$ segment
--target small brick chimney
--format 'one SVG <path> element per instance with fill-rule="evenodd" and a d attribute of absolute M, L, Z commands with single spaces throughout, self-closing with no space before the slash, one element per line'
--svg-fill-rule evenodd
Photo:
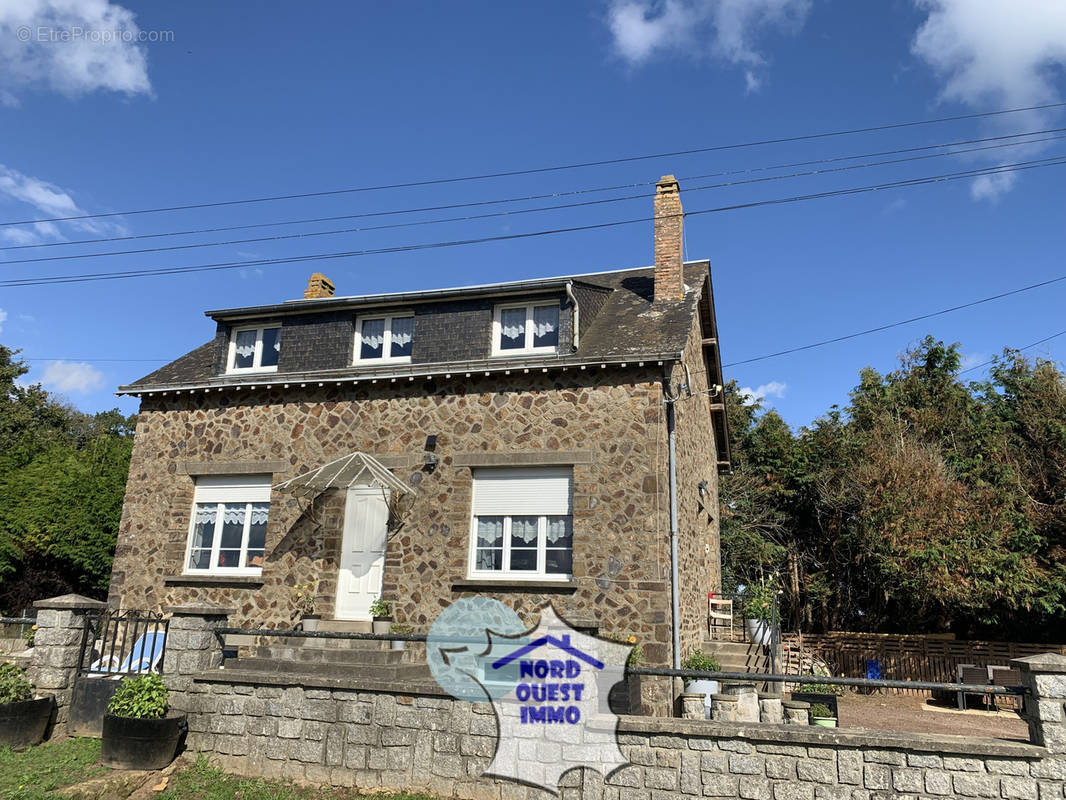
<path fill-rule="evenodd" d="M 309 278 L 307 287 L 304 293 L 304 299 L 310 299 L 329 298 L 334 296 L 335 288 L 331 280 L 321 273 L 314 273 Z"/>
<path fill-rule="evenodd" d="M 681 300 L 684 295 L 683 270 L 683 216 L 679 185 L 674 175 L 665 175 L 658 181 L 654 203 L 654 300 Z"/>

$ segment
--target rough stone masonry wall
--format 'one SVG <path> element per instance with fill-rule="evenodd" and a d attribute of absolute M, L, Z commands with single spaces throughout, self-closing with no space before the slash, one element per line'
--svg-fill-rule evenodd
<path fill-rule="evenodd" d="M 620 748 L 631 763 L 606 779 L 593 770 L 573 770 L 563 776 L 563 800 L 664 800 L 679 797 L 747 798 L 751 800 L 871 800 L 875 798 L 1062 798 L 1066 761 L 1032 745 L 959 737 L 838 731 L 794 726 L 746 725 L 685 720 L 620 717 Z M 175 695 L 175 704 L 189 713 L 189 746 L 217 757 L 225 768 L 243 775 L 281 777 L 371 790 L 424 791 L 436 796 L 489 800 L 548 799 L 547 791 L 481 777 L 495 750 L 497 727 L 492 707 L 443 697 L 403 693 L 403 687 L 322 687 L 251 684 L 234 681 L 217 671 L 199 676 L 188 691 Z"/>
<path fill-rule="evenodd" d="M 720 547 L 717 454 L 711 415 L 708 377 L 702 353 L 701 329 L 698 320 L 686 342 L 683 364 L 675 367 L 671 376 L 673 391 L 677 393 L 679 384 L 688 382 L 691 394 L 685 393 L 675 404 L 679 531 L 679 596 L 682 619 L 681 632 L 682 659 L 707 638 L 707 592 L 721 590 L 721 552 Z M 707 481 L 707 493 L 701 497 L 699 486 L 701 481 Z"/>
<path fill-rule="evenodd" d="M 332 611 L 344 498 L 327 496 L 309 511 L 278 495 L 271 506 L 266 562 L 260 579 L 209 579 L 205 584 L 181 578 L 197 469 L 263 468 L 277 482 L 356 450 L 379 456 L 416 490 L 406 525 L 389 537 L 384 594 L 395 602 L 396 619 L 424 632 L 441 608 L 467 593 L 488 594 L 516 607 L 528 623 L 541 603 L 550 599 L 565 617 L 595 621 L 602 631 L 637 635 L 651 663 L 669 662 L 669 546 L 658 364 L 644 367 L 573 370 L 555 374 L 353 385 L 216 393 L 145 398 L 142 402 L 111 583 L 111 606 L 151 610 L 193 602 L 217 602 L 236 609 L 231 624 L 289 627 L 297 617 L 290 586 L 320 578 L 320 608 L 328 617 Z M 471 466 L 481 457 L 511 464 L 514 454 L 555 455 L 574 455 L 575 552 L 573 585 L 554 591 L 465 585 L 470 521 Z M 440 464 L 434 472 L 421 469 L 422 446 L 428 434 L 437 434 Z M 709 431 L 705 412 L 695 411 L 698 421 Z M 684 511 L 682 526 L 691 524 Z"/>

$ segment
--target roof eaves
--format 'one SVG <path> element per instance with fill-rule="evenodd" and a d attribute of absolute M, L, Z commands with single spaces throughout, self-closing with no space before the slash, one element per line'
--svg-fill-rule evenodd
<path fill-rule="evenodd" d="M 370 372 L 363 370 L 357 372 L 350 369 L 296 373 L 264 373 L 260 375 L 220 376 L 206 380 L 175 384 L 162 384 L 142 386 L 128 385 L 118 387 L 116 395 L 140 396 L 144 394 L 192 392 L 230 389 L 284 387 L 317 383 L 321 386 L 326 384 L 396 382 L 402 379 L 412 380 L 443 376 L 447 378 L 460 375 L 468 377 L 480 372 L 484 375 L 539 372 L 559 370 L 636 366 L 642 367 L 649 363 L 661 364 L 681 359 L 681 352 L 614 355 L 590 358 L 567 357 L 551 359 L 504 360 L 500 359 L 454 362 L 431 365 L 414 365 Z"/>

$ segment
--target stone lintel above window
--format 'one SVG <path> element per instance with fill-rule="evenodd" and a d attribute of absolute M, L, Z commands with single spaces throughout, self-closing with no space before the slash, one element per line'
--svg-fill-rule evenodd
<path fill-rule="evenodd" d="M 591 464 L 593 459 L 592 450 L 569 450 L 549 451 L 539 450 L 535 451 L 479 452 L 465 452 L 457 453 L 452 456 L 452 465 L 460 467 L 471 467 L 576 465 Z"/>
<path fill-rule="evenodd" d="M 288 461 L 280 460 L 262 461 L 178 461 L 178 473 L 191 476 L 212 475 L 241 475 L 277 473 L 284 472 L 292 468 Z"/>

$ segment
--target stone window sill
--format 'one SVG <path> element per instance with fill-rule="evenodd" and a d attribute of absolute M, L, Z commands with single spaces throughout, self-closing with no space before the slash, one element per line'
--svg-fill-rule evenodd
<path fill-rule="evenodd" d="M 575 581 L 526 580 L 479 578 L 453 580 L 452 585 L 453 591 L 466 591 L 480 589 L 503 592 L 553 593 L 573 593 L 577 588 Z"/>
<path fill-rule="evenodd" d="M 218 575 L 169 575 L 164 577 L 164 586 L 205 586 L 251 588 L 259 588 L 265 583 L 261 575 L 236 575 L 232 576 Z"/>

